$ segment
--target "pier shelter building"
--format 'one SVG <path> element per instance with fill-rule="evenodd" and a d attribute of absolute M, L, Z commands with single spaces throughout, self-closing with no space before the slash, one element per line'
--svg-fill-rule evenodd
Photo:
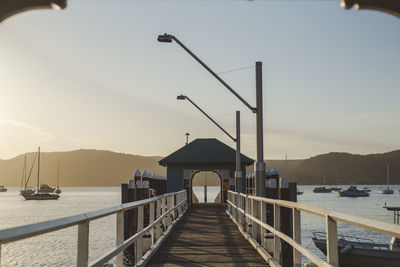
<path fill-rule="evenodd" d="M 220 141 L 214 138 L 208 138 L 206 139 L 196 139 L 177 150 L 159 161 L 160 166 L 167 167 L 167 192 L 175 192 L 184 189 L 188 191 L 188 199 L 191 204 L 193 194 L 192 185 L 192 181 L 196 173 L 203 171 L 212 171 L 218 174 L 220 181 L 220 202 L 226 202 L 227 190 L 235 190 L 235 182 L 234 175 L 236 167 L 236 151 L 232 148 Z M 242 188 L 242 192 L 245 192 L 245 188 L 246 166 L 252 165 L 255 161 L 241 153 Z"/>

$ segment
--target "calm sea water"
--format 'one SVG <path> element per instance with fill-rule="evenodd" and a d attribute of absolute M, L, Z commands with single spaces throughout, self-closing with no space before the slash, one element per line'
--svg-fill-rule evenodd
<path fill-rule="evenodd" d="M 68 216 L 112 206 L 120 204 L 120 188 L 116 187 L 106 188 L 64 188 L 60 199 L 55 201 L 26 201 L 18 195 L 19 189 L 10 187 L 7 193 L 0 193 L 0 229 Z M 77 227 L 71 227 L 63 230 L 4 245 L 1 248 L 1 266 L 76 266 L 76 256 Z M 298 196 L 298 201 L 304 203 L 387 222 L 393 223 L 393 214 L 382 207 L 386 201 L 388 206 L 400 206 L 400 195 L 397 191 L 400 186 L 393 186 L 396 194 L 390 195 L 378 195 L 378 186 L 369 186 L 372 190 L 370 197 L 362 198 L 346 198 L 340 197 L 334 192 L 326 194 L 316 194 L 312 192 L 313 186 L 299 186 L 300 190 L 304 191 L 303 195 Z M 89 256 L 92 261 L 115 246 L 115 215 L 90 222 L 90 247 Z M 302 213 L 302 243 L 318 255 L 323 256 L 311 242 L 312 232 L 319 231 L 325 232 L 324 218 Z M 346 225 L 338 224 L 338 231 L 345 234 L 367 238 L 384 243 L 389 242 L 390 237 Z M 208 187 L 208 201 L 212 203 L 219 191 L 219 187 Z M 201 202 L 204 198 L 203 187 L 195 187 L 194 191 Z"/>

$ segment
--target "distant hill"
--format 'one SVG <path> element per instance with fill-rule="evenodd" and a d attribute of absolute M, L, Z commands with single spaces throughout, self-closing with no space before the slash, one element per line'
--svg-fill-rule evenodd
<path fill-rule="evenodd" d="M 289 180 L 301 184 L 323 184 L 323 177 L 326 176 L 326 184 L 386 184 L 386 166 L 389 162 L 390 170 L 390 184 L 400 184 L 400 150 L 396 150 L 388 153 L 363 155 L 333 152 L 312 157 L 308 159 L 300 160 L 288 160 L 288 174 Z M 285 160 L 271 160 L 267 162 L 267 168 L 277 168 L 281 175 L 285 175 Z"/>
<path fill-rule="evenodd" d="M 163 157 L 157 156 L 141 156 L 108 151 L 83 149 L 69 152 L 41 152 L 41 182 L 56 186 L 57 168 L 57 162 L 60 161 L 60 186 L 118 186 L 133 176 L 133 172 L 137 169 L 144 170 L 163 175 L 167 174 L 166 169 L 157 163 Z M 289 180 L 301 184 L 322 184 L 324 174 L 327 184 L 386 184 L 386 164 L 390 163 L 390 184 L 400 184 L 400 150 L 391 152 L 380 154 L 360 155 L 334 152 L 300 160 L 288 160 L 288 174 Z M 24 154 L 8 160 L 0 160 L 0 185 L 11 186 L 20 186 L 24 158 Z M 281 176 L 285 176 L 285 160 L 267 160 L 267 168 L 277 168 L 280 172 Z M 35 153 L 27 153 L 27 171 L 29 172 Z M 204 185 L 205 173 L 201 173 L 202 175 L 194 180 L 194 184 Z M 208 174 L 208 185 L 218 185 L 218 180 L 214 179 L 212 174 Z M 37 165 L 33 169 L 30 185 L 35 185 L 36 181 Z M 248 172 L 253 170 L 250 165 Z"/>
<path fill-rule="evenodd" d="M 149 171 L 154 174 L 166 175 L 166 169 L 157 163 L 163 157 L 157 156 L 142 156 L 111 152 L 112 151 L 92 150 L 83 149 L 69 152 L 45 152 L 41 153 L 40 175 L 42 183 L 46 183 L 55 187 L 57 176 L 57 162 L 60 161 L 60 186 L 118 186 L 123 182 L 127 182 L 129 178 L 133 176 L 133 172 L 137 169 Z M 0 160 L 0 184 L 8 186 L 20 186 L 24 159 L 24 155 L 20 155 L 15 158 L 7 160 Z M 36 185 L 37 169 L 37 164 L 35 164 L 29 184 Z M 27 171 L 28 173 L 34 157 L 36 153 L 27 153 Z"/>

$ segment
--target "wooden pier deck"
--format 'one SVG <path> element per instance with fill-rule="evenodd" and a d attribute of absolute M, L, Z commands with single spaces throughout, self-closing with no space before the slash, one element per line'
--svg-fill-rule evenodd
<path fill-rule="evenodd" d="M 242 236 L 237 227 L 226 214 L 225 207 L 219 204 L 193 204 L 188 210 L 186 215 L 175 227 L 164 243 L 150 260 L 147 266 L 155 267 L 162 266 L 168 267 L 177 266 L 225 266 L 229 267 L 234 266 L 269 266 L 247 240 Z"/>

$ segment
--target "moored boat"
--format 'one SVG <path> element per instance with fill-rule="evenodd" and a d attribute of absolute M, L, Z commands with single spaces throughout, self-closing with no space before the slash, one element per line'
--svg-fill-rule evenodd
<path fill-rule="evenodd" d="M 6 186 L 0 185 L 0 192 L 7 192 L 7 188 L 4 187 Z"/>
<path fill-rule="evenodd" d="M 389 186 L 389 164 L 387 164 L 387 186 L 383 188 L 379 188 L 378 193 L 381 194 L 393 194 L 394 192 L 394 190 L 390 189 Z"/>
<path fill-rule="evenodd" d="M 390 267 L 399 266 L 400 258 L 400 243 L 398 238 L 392 238 L 390 244 L 378 244 L 369 239 L 342 235 L 338 234 L 339 267 L 354 267 L 377 266 L 381 266 Z M 316 247 L 322 251 L 326 256 L 326 233 L 315 232 L 312 239 Z"/>
<path fill-rule="evenodd" d="M 324 186 L 322 187 L 315 187 L 313 190 L 314 193 L 331 193 L 332 189 L 333 188 L 328 188 Z"/>
<path fill-rule="evenodd" d="M 297 195 L 301 195 L 305 192 L 299 190 L 298 188 L 296 193 Z"/>
<path fill-rule="evenodd" d="M 360 190 L 355 187 L 357 186 L 350 186 L 347 190 L 343 190 L 338 192 L 339 196 L 344 197 L 368 197 L 369 195 L 369 193 L 363 190 Z"/>
<path fill-rule="evenodd" d="M 23 194 L 21 191 L 21 195 L 26 199 L 24 200 L 54 200 L 59 198 L 59 196 L 58 194 L 54 194 L 54 188 L 53 191 L 50 193 L 46 193 L 40 192 L 40 188 L 44 185 L 40 186 L 39 187 L 40 177 L 40 147 L 39 147 L 37 156 L 38 158 L 38 165 L 37 182 L 37 186 L 36 193 L 28 194 Z"/>

